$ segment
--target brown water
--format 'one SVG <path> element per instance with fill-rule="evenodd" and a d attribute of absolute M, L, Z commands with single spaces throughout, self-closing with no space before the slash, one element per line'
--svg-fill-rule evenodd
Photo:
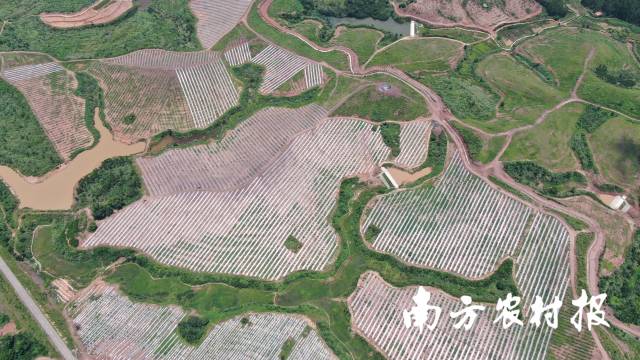
<path fill-rule="evenodd" d="M 105 160 L 113 157 L 131 155 L 145 151 L 145 144 L 141 142 L 129 145 L 115 141 L 109 131 L 98 118 L 96 113 L 95 125 L 101 136 L 98 144 L 93 148 L 80 154 L 70 162 L 40 178 L 24 177 L 6 166 L 0 166 L 0 177 L 11 189 L 20 201 L 20 208 L 30 208 L 36 210 L 63 210 L 72 208 L 74 198 L 74 189 L 79 180 L 98 167 Z"/>

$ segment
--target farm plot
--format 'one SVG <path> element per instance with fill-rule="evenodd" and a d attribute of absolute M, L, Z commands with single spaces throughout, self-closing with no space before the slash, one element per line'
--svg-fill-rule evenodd
<path fill-rule="evenodd" d="M 390 153 L 377 129 L 373 131 L 369 124 L 360 120 L 345 118 L 330 118 L 317 126 L 300 134 L 280 157 L 248 185 L 227 192 L 189 191 L 173 195 L 143 199 L 101 223 L 95 233 L 81 245 L 85 248 L 99 246 L 132 247 L 143 251 L 162 263 L 186 268 L 194 271 L 233 274 L 275 280 L 297 270 L 322 270 L 331 260 L 337 250 L 337 237 L 327 219 L 335 204 L 335 196 L 342 178 L 359 174 L 372 176 Z M 300 244 L 299 249 L 291 250 L 284 245 L 292 235 Z M 199 169 L 202 163 L 196 162 L 191 165 Z"/>
<path fill-rule="evenodd" d="M 247 63 L 251 61 L 252 57 L 249 44 L 247 41 L 244 41 L 226 50 L 224 54 L 227 61 L 231 66 L 238 66 L 242 64 Z"/>
<path fill-rule="evenodd" d="M 400 138 L 400 148 L 401 150 L 399 156 L 395 159 L 394 163 L 398 166 L 408 169 L 412 169 L 417 167 L 426 161 L 427 156 L 429 141 L 432 125 L 431 121 L 413 121 L 401 125 Z"/>
<path fill-rule="evenodd" d="M 368 272 L 361 276 L 357 289 L 348 299 L 349 309 L 352 315 L 352 325 L 356 331 L 373 344 L 390 359 L 522 359 L 530 360 L 545 359 L 553 330 L 544 324 L 539 329 L 529 325 L 521 327 L 516 325 L 506 329 L 493 322 L 497 315 L 494 306 L 486 304 L 486 311 L 481 312 L 473 328 L 469 331 L 453 328 L 455 321 L 448 313 L 459 311 L 464 307 L 460 301 L 437 289 L 426 288 L 431 294 L 430 304 L 441 307 L 443 312 L 437 327 L 433 330 L 420 332 L 416 327 L 406 328 L 403 321 L 403 310 L 408 310 L 415 305 L 412 299 L 416 292 L 416 287 L 395 288 L 388 284 L 376 273 Z M 563 298 L 567 282 L 557 297 Z M 553 277 L 558 275 L 551 273 L 546 273 Z"/>
<path fill-rule="evenodd" d="M 142 172 L 146 188 L 152 196 L 168 195 L 188 191 L 206 190 L 211 191 L 228 191 L 246 185 L 263 171 L 281 154 L 300 132 L 313 128 L 326 116 L 327 111 L 318 105 L 310 105 L 298 109 L 272 108 L 262 110 L 243 122 L 219 142 L 168 151 L 158 156 L 137 158 L 137 162 Z"/>
<path fill-rule="evenodd" d="M 93 5 L 85 9 L 75 13 L 43 13 L 39 15 L 42 22 L 52 27 L 62 29 L 76 28 L 86 26 L 107 24 L 116 20 L 129 11 L 133 6 L 133 0 L 99 0 Z"/>
<path fill-rule="evenodd" d="M 456 154 L 439 184 L 435 187 L 396 192 L 381 198 L 377 203 L 363 225 L 363 233 L 371 225 L 378 227 L 381 231 L 372 244 L 375 250 L 392 254 L 411 264 L 452 272 L 470 278 L 481 278 L 494 271 L 501 259 L 514 253 L 521 239 L 531 212 L 527 206 L 496 190 L 483 181 L 466 170 L 458 154 Z"/>
<path fill-rule="evenodd" d="M 266 70 L 263 82 L 260 91 L 265 94 L 273 92 L 301 71 L 305 71 L 305 83 L 308 88 L 322 84 L 323 80 L 323 75 L 322 66 L 307 59 L 274 45 L 270 45 L 252 59 L 254 63 L 265 66 Z"/>
<path fill-rule="evenodd" d="M 1 75 L 24 95 L 37 118 L 44 131 L 51 141 L 59 155 L 65 160 L 69 160 L 74 152 L 90 145 L 94 138 L 86 127 L 84 117 L 84 100 L 74 95 L 77 84 L 75 78 L 57 63 L 49 63 L 26 65 L 3 69 Z"/>
<path fill-rule="evenodd" d="M 536 16 L 542 12 L 542 8 L 535 0 L 493 0 L 479 1 L 457 0 L 419 0 L 409 3 L 405 9 L 397 9 L 401 15 L 408 15 L 413 16 L 429 24 L 445 26 L 460 26 L 473 28 L 491 32 L 502 24 L 519 22 Z"/>
<path fill-rule="evenodd" d="M 193 0 L 188 3 L 192 11 L 197 18 L 197 35 L 204 48 L 209 49 L 235 27 L 251 4 L 251 0 L 237 0 L 233 1 L 223 0 Z"/>
<path fill-rule="evenodd" d="M 89 354 L 98 358 L 121 359 L 153 358 L 158 359 L 272 359 L 277 357 L 286 341 L 290 338 L 296 342 L 288 359 L 307 359 L 310 353 L 316 359 L 331 359 L 335 357 L 314 330 L 305 331 L 309 325 L 306 319 L 298 316 L 267 313 L 263 314 L 249 314 L 231 319 L 214 326 L 200 345 L 190 347 L 180 340 L 176 330 L 179 323 L 187 314 L 181 309 L 174 306 L 161 306 L 131 302 L 128 298 L 119 294 L 115 287 L 101 282 L 97 282 L 83 291 L 82 295 L 68 309 L 81 341 Z"/>
<path fill-rule="evenodd" d="M 159 50 L 144 50 L 116 58 L 92 62 L 87 65 L 87 70 L 100 81 L 105 93 L 105 114 L 117 137 L 125 141 L 134 142 L 141 138 L 147 138 L 155 134 L 168 129 L 182 131 L 207 127 L 226 111 L 237 104 L 239 95 L 219 54 L 211 52 L 178 53 Z M 124 121 L 128 117 L 134 121 Z"/>

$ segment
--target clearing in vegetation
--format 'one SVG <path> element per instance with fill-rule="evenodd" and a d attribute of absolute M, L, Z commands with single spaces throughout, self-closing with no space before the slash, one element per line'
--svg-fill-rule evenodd
<path fill-rule="evenodd" d="M 542 12 L 542 7 L 535 0 L 488 0 L 484 1 L 470 0 L 428 0 L 406 1 L 395 0 L 400 4 L 395 10 L 401 15 L 408 15 L 433 26 L 460 26 L 492 32 L 502 24 L 518 22 L 537 16 Z"/>
<path fill-rule="evenodd" d="M 148 138 L 167 129 L 182 131 L 208 127 L 219 117 L 239 103 L 239 92 L 234 83 L 219 54 L 214 52 L 177 53 L 160 50 L 143 50 L 116 58 L 94 61 L 78 66 L 99 80 L 104 92 L 104 113 L 116 137 L 131 143 L 143 138 Z M 136 120 L 129 124 L 123 120 L 133 114 Z"/>
<path fill-rule="evenodd" d="M 56 63 L 52 62 L 25 65 L 8 68 L 3 68 L 0 75 L 18 89 L 25 97 L 43 129 L 53 144 L 61 158 L 67 161 L 74 155 L 91 145 L 94 139 L 85 122 L 85 104 L 82 98 L 75 94 L 78 84 L 74 76 Z M 93 115 L 93 108 L 88 112 Z"/>
<path fill-rule="evenodd" d="M 456 67 L 457 61 L 461 58 L 463 49 L 463 44 L 457 41 L 447 39 L 433 38 L 418 38 L 414 39 L 408 38 L 397 42 L 377 53 L 367 64 L 368 67 L 392 65 L 399 69 L 409 73 L 418 75 L 423 72 L 427 73 L 440 72 L 444 72 Z"/>
<path fill-rule="evenodd" d="M 576 170 L 580 168 L 571 148 L 571 138 L 575 131 L 578 120 L 582 115 L 586 107 L 582 104 L 571 103 L 555 111 L 548 116 L 543 123 L 525 131 L 516 134 L 501 159 L 505 161 L 511 161 L 528 160 L 533 161 L 553 171 L 559 172 Z"/>
<path fill-rule="evenodd" d="M 133 0 L 99 0 L 97 3 L 87 8 L 75 13 L 40 13 L 40 19 L 46 24 L 54 28 L 64 29 L 106 24 L 115 21 L 124 15 L 134 7 Z"/>
<path fill-rule="evenodd" d="M 122 55 L 138 50 L 151 48 L 178 51 L 195 51 L 201 49 L 196 34 L 196 18 L 190 11 L 187 0 L 154 0 L 141 4 L 113 23 L 96 26 L 61 30 L 53 28 L 43 23 L 38 15 L 45 12 L 63 13 L 80 11 L 89 4 L 90 0 L 59 1 L 55 0 L 26 0 L 22 1 L 3 1 L 0 5 L 0 14 L 3 14 L 3 20 L 8 20 L 0 37 L 0 51 L 13 51 L 18 50 L 43 52 L 52 55 L 60 60 L 104 58 Z"/>
<path fill-rule="evenodd" d="M 186 189 L 174 195 L 154 197 L 137 202 L 98 224 L 98 230 L 81 245 L 85 247 L 106 246 L 130 247 L 142 250 L 162 263 L 186 268 L 193 271 L 233 274 L 272 280 L 279 279 L 296 270 L 323 270 L 335 255 L 337 248 L 337 238 L 326 219 L 334 205 L 334 196 L 342 178 L 359 174 L 374 174 L 381 163 L 388 158 L 389 152 L 378 131 L 371 131 L 371 125 L 359 120 L 344 118 L 333 118 L 325 120 L 298 135 L 283 153 L 272 159 L 267 170 L 244 186 L 223 192 L 199 191 L 195 189 Z M 284 242 L 291 234 L 303 244 L 299 253 L 293 253 L 284 246 Z M 196 169 L 206 165 L 209 158 L 200 158 L 190 166 Z M 221 143 L 208 150 L 208 146 L 201 146 L 194 151 L 221 151 Z M 220 174 L 225 174 L 237 165 L 221 168 Z M 175 172 L 166 172 L 166 177 L 175 178 Z M 254 146 L 259 147 L 264 142 L 258 140 Z M 254 131 L 249 125 L 243 131 Z M 168 229 L 167 224 L 176 224 Z"/>
<path fill-rule="evenodd" d="M 176 306 L 162 306 L 131 302 L 127 297 L 120 294 L 116 288 L 98 280 L 80 294 L 79 299 L 73 303 L 69 309 L 80 338 L 88 353 L 96 357 L 113 358 L 126 351 L 129 356 L 162 359 L 187 358 L 200 360 L 218 358 L 222 359 L 233 358 L 241 355 L 245 358 L 265 358 L 273 354 L 277 354 L 288 339 L 296 339 L 288 359 L 307 359 L 311 356 L 318 359 L 331 359 L 335 357 L 314 330 L 305 334 L 308 322 L 301 316 L 267 313 L 238 316 L 215 325 L 210 329 L 205 329 L 204 339 L 194 345 L 189 345 L 182 342 L 179 331 L 181 322 L 186 316 L 185 311 Z"/>

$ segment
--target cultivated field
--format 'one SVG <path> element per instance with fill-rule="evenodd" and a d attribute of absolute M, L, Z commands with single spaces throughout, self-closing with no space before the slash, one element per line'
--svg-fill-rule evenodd
<path fill-rule="evenodd" d="M 243 41 L 234 46 L 230 47 L 226 50 L 224 54 L 227 61 L 231 66 L 238 66 L 251 61 L 252 57 L 249 44 L 247 41 Z"/>
<path fill-rule="evenodd" d="M 93 137 L 85 125 L 84 114 L 84 100 L 74 95 L 77 86 L 77 82 L 74 77 L 58 64 L 53 62 L 17 66 L 3 69 L 1 73 L 2 77 L 14 86 L 26 97 L 33 112 L 58 153 L 64 160 L 68 160 L 75 151 L 89 146 L 93 141 Z"/>
<path fill-rule="evenodd" d="M 408 5 L 406 9 L 398 9 L 400 14 L 413 16 L 429 24 L 445 26 L 460 26 L 478 29 L 491 32 L 502 24 L 516 22 L 531 18 L 541 13 L 542 8 L 535 0 L 489 0 L 485 1 L 447 0 L 418 0 Z"/>
<path fill-rule="evenodd" d="M 114 21 L 123 15 L 133 7 L 133 0 L 99 0 L 93 5 L 83 10 L 76 13 L 44 13 L 40 14 L 40 19 L 46 24 L 52 27 L 62 29 L 75 28 L 94 25 L 106 24 Z"/>
<path fill-rule="evenodd" d="M 239 94 L 219 54 L 212 52 L 179 53 L 160 50 L 144 50 L 116 58 L 91 62 L 86 69 L 101 82 L 105 95 L 105 111 L 107 119 L 117 137 L 130 142 L 149 137 L 164 130 L 171 129 L 182 131 L 210 126 L 223 112 L 238 104 Z M 123 120 L 130 115 L 135 115 L 134 122 L 127 123 Z"/>
<path fill-rule="evenodd" d="M 271 108 L 262 110 L 243 122 L 226 136 L 222 141 L 209 144 L 171 150 L 155 157 L 141 157 L 136 160 L 142 172 L 146 188 L 152 196 L 159 196 L 177 194 L 182 192 L 203 190 L 216 192 L 229 191 L 247 185 L 269 167 L 287 148 L 300 133 L 315 128 L 326 115 L 327 111 L 318 105 L 310 105 L 299 109 Z"/>
<path fill-rule="evenodd" d="M 251 60 L 257 64 L 265 66 L 266 70 L 260 91 L 266 94 L 270 93 L 277 89 L 300 72 L 304 70 L 305 78 L 305 83 L 308 88 L 321 85 L 323 81 L 323 73 L 322 66 L 307 59 L 274 45 L 270 45 Z"/>
<path fill-rule="evenodd" d="M 276 359 L 288 338 L 296 341 L 288 359 L 331 359 L 336 358 L 313 329 L 308 329 L 309 324 L 306 319 L 298 316 L 267 313 L 239 316 L 216 325 L 210 331 L 200 345 L 190 347 L 181 341 L 176 331 L 179 323 L 187 314 L 181 309 L 174 306 L 161 306 L 131 302 L 127 297 L 120 295 L 114 286 L 98 281 L 83 291 L 77 300 L 68 307 L 81 342 L 92 357 L 110 359 L 230 359 Z"/>
<path fill-rule="evenodd" d="M 401 150 L 399 156 L 394 160 L 394 164 L 402 168 L 411 169 L 418 167 L 426 160 L 428 152 L 429 141 L 432 125 L 431 121 L 419 121 L 418 120 L 407 123 L 401 125 L 400 140 L 400 148 Z"/>
<path fill-rule="evenodd" d="M 442 179 L 436 187 L 396 192 L 380 198 L 362 226 L 363 233 L 372 224 L 382 230 L 372 243 L 373 249 L 392 254 L 411 264 L 452 272 L 470 278 L 480 278 L 488 275 L 495 270 L 500 260 L 515 253 L 525 230 L 531 211 L 527 206 L 496 190 L 465 169 L 459 156 L 455 155 Z"/>
<path fill-rule="evenodd" d="M 247 185 L 226 192 L 198 191 L 188 188 L 175 195 L 157 196 L 141 200 L 99 224 L 97 231 L 81 245 L 85 248 L 104 245 L 140 249 L 162 263 L 186 268 L 195 271 L 234 274 L 274 280 L 298 270 L 322 270 L 331 261 L 337 249 L 337 237 L 327 219 L 335 204 L 335 196 L 342 178 L 359 174 L 373 175 L 390 153 L 378 131 L 372 131 L 371 125 L 359 120 L 344 118 L 330 118 L 299 134 L 281 155 Z M 194 170 L 203 169 L 211 157 L 201 157 L 190 164 Z M 271 147 L 273 142 L 257 138 L 251 145 L 259 149 Z M 292 235 L 302 248 L 293 250 L 284 245 Z M 245 126 L 241 131 L 252 132 L 251 126 Z M 164 155 L 168 159 L 173 156 L 171 150 Z M 228 169 L 221 169 L 221 174 L 228 173 Z"/>
<path fill-rule="evenodd" d="M 395 288 L 385 282 L 377 273 L 367 272 L 361 276 L 357 289 L 348 299 L 353 328 L 390 359 L 515 359 L 532 360 L 545 359 L 552 331 L 546 324 L 537 329 L 532 326 L 513 326 L 505 330 L 498 324 L 492 323 L 497 314 L 493 305 L 487 305 L 486 311 L 480 313 L 478 319 L 470 331 L 452 328 L 456 321 L 448 316 L 450 312 L 459 311 L 463 306 L 460 301 L 437 289 L 426 288 L 431 294 L 430 304 L 441 307 L 443 312 L 437 327 L 431 331 L 426 329 L 421 333 L 416 327 L 406 328 L 403 322 L 403 310 L 410 310 L 415 304 L 412 299 L 416 292 L 416 287 Z M 565 283 L 558 296 L 563 299 L 567 277 L 565 276 Z"/>
<path fill-rule="evenodd" d="M 224 0 L 194 0 L 189 2 L 190 7 L 197 19 L 197 35 L 204 48 L 208 49 L 216 43 L 227 33 L 233 29 L 240 20 L 251 4 L 251 0 L 236 0 L 232 1 Z"/>

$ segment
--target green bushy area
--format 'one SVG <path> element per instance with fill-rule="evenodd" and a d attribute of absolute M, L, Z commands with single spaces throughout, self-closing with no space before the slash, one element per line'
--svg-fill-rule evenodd
<path fill-rule="evenodd" d="M 451 122 L 452 125 L 463 139 L 467 147 L 470 157 L 474 160 L 486 164 L 492 161 L 497 155 L 502 148 L 507 138 L 500 136 L 495 136 L 488 139 L 489 140 L 483 138 L 473 130 L 455 122 Z"/>
<path fill-rule="evenodd" d="M 95 109 L 98 108 L 101 118 L 104 119 L 104 94 L 97 80 L 86 72 L 79 72 L 75 74 L 78 84 L 75 95 L 79 96 L 85 100 L 84 118 L 86 127 L 91 133 L 94 139 L 92 147 L 96 145 L 100 139 L 100 135 L 93 122 L 98 120 L 94 118 Z"/>
<path fill-rule="evenodd" d="M 617 0 L 581 0 L 581 4 L 594 10 L 599 10 L 603 11 L 607 14 L 640 26 L 640 8 L 637 3 L 633 1 Z"/>
<path fill-rule="evenodd" d="M 599 284 L 600 290 L 608 295 L 608 304 L 614 311 L 617 318 L 624 322 L 633 324 L 640 325 L 640 231 L 636 231 L 633 242 L 626 253 L 624 263 L 609 276 L 602 277 Z"/>
<path fill-rule="evenodd" d="M 122 55 L 139 49 L 154 48 L 179 51 L 193 51 L 201 48 L 196 36 L 195 19 L 188 6 L 188 0 L 153 0 L 143 7 L 136 4 L 134 8 L 115 22 L 109 24 L 72 29 L 54 29 L 44 24 L 37 15 L 43 12 L 75 12 L 94 2 L 87 0 L 58 1 L 52 0 L 40 1 L 28 0 L 4 2 L 0 4 L 0 20 L 9 20 L 0 37 L 0 51 L 20 50 L 45 52 L 60 59 L 102 58 Z"/>
<path fill-rule="evenodd" d="M 542 194 L 557 197 L 564 197 L 582 194 L 581 188 L 587 184 L 587 179 L 580 173 L 572 171 L 571 172 L 555 173 L 531 161 L 515 161 L 511 162 L 505 162 L 503 165 L 505 172 L 511 177 L 518 182 L 531 187 L 535 189 Z"/>
<path fill-rule="evenodd" d="M 0 337 L 0 360 L 31 360 L 40 356 L 47 355 L 47 348 L 30 334 L 22 332 L 14 335 L 7 335 Z"/>
<path fill-rule="evenodd" d="M 379 20 L 386 20 L 393 16 L 394 12 L 392 7 L 388 0 L 299 0 L 306 12 L 310 14 L 317 13 L 324 16 L 365 18 L 370 17 Z"/>
<path fill-rule="evenodd" d="M 76 199 L 80 207 L 90 207 L 95 219 L 103 219 L 111 215 L 115 211 L 121 209 L 137 200 L 141 198 L 143 194 L 142 187 L 142 181 L 136 170 L 133 160 L 128 157 L 119 157 L 105 160 L 100 167 L 79 181 L 76 190 Z"/>
<path fill-rule="evenodd" d="M 5 165 L 17 171 L 26 176 L 41 176 L 52 170 L 63 162 L 51 142 L 44 132 L 26 99 L 15 87 L 0 78 L 0 165 Z"/>
<path fill-rule="evenodd" d="M 382 137 L 384 142 L 391 150 L 391 156 L 395 157 L 399 156 L 401 150 L 400 147 L 400 139 L 401 125 L 394 123 L 383 123 L 380 127 L 380 133 Z"/>
<path fill-rule="evenodd" d="M 207 331 L 208 320 L 197 316 L 189 316 L 181 321 L 178 325 L 178 333 L 187 343 L 192 344 L 198 344 L 203 338 Z"/>

